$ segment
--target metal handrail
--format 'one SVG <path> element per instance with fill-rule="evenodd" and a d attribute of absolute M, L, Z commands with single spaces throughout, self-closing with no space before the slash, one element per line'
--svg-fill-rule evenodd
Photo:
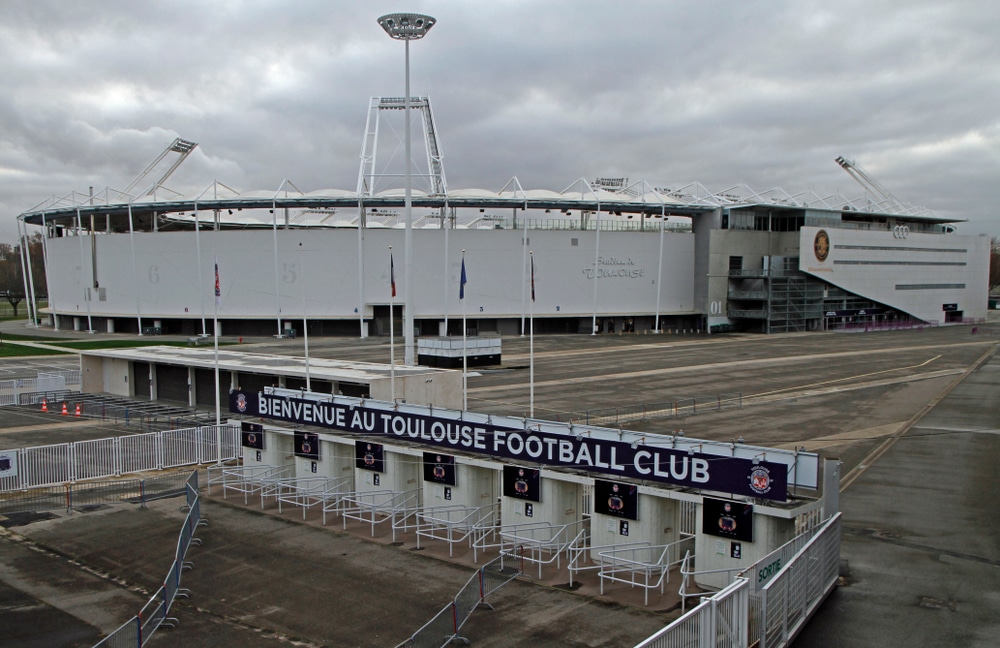
<path fill-rule="evenodd" d="M 624 583 L 634 587 L 644 588 L 644 604 L 648 606 L 648 597 L 650 589 L 658 589 L 663 593 L 665 583 L 669 581 L 669 572 L 672 567 L 683 562 L 682 557 L 671 561 L 670 556 L 672 550 L 680 551 L 681 545 L 694 542 L 694 537 L 686 537 L 668 544 L 651 546 L 644 548 L 629 548 L 621 550 L 613 550 L 599 553 L 602 563 L 599 575 L 601 582 L 600 592 L 603 596 L 605 580 Z M 653 559 L 644 561 L 635 557 L 638 552 L 645 552 Z M 645 579 L 641 582 L 636 580 L 636 574 L 642 574 Z M 622 578 L 619 574 L 629 573 L 629 578 Z M 628 558 L 620 556 L 622 553 L 632 556 Z"/>
<path fill-rule="evenodd" d="M 501 528 L 499 535 L 501 539 L 500 555 L 515 556 L 538 565 L 538 577 L 541 578 L 543 565 L 555 562 L 557 569 L 561 568 L 561 556 L 571 541 L 568 537 L 571 528 L 583 524 L 582 520 L 564 525 L 553 525 L 549 523 L 534 523 Z M 525 548 L 530 552 L 525 555 Z"/>
<path fill-rule="evenodd" d="M 461 505 L 423 509 L 416 514 L 421 521 L 416 527 L 417 548 L 420 548 L 420 537 L 447 542 L 449 546 L 449 556 L 453 556 L 453 548 L 455 544 L 466 541 L 470 544 L 476 528 L 485 520 L 494 518 L 500 504 L 492 504 L 473 508 Z M 452 513 L 462 513 L 461 517 L 453 520 Z M 458 537 L 454 536 L 456 531 L 460 533 Z"/>

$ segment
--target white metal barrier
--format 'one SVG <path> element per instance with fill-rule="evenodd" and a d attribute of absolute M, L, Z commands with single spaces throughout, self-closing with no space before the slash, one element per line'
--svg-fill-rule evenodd
<path fill-rule="evenodd" d="M 461 505 L 420 509 L 416 515 L 418 521 L 415 527 L 416 540 L 418 550 L 422 538 L 447 542 L 449 546 L 449 556 L 453 556 L 454 544 L 468 542 L 471 548 L 475 530 L 484 524 L 495 524 L 499 511 L 499 503 L 479 507 L 469 507 Z"/>
<path fill-rule="evenodd" d="M 219 460 L 226 461 L 238 458 L 241 450 L 239 425 L 201 427 L 15 449 L 6 452 L 12 455 L 15 469 L 8 475 L 0 478 L 0 492 L 56 485 L 77 480 L 119 476 L 132 473 L 213 462 Z"/>
<path fill-rule="evenodd" d="M 595 551 L 597 555 L 606 550 L 628 548 L 646 548 L 650 546 L 649 542 L 638 542 L 621 544 L 595 545 L 589 545 L 588 531 L 584 529 L 574 539 L 567 548 L 568 562 L 567 567 L 569 574 L 569 584 L 572 588 L 577 574 L 581 572 L 600 570 L 603 566 L 601 562 L 596 562 L 592 560 Z"/>
<path fill-rule="evenodd" d="M 725 588 L 710 597 L 704 597 L 699 605 L 660 631 L 635 646 L 635 648 L 748 648 L 748 606 L 749 592 L 747 579 L 737 578 Z"/>
<path fill-rule="evenodd" d="M 242 465 L 221 465 L 208 467 L 208 489 L 210 494 L 213 485 L 221 486 L 223 498 L 227 500 L 229 491 L 233 491 L 244 494 L 244 505 L 248 504 L 250 495 L 260 494 L 266 484 L 270 483 L 274 480 L 289 477 L 293 470 L 293 466 L 281 466 L 259 465 L 250 466 Z"/>
<path fill-rule="evenodd" d="M 554 525 L 544 522 L 503 527 L 499 533 L 501 542 L 500 554 L 515 557 L 538 564 L 538 577 L 541 578 L 543 566 L 554 562 L 558 570 L 561 566 L 561 557 L 575 537 L 575 528 L 585 523 L 583 520 L 565 525 Z"/>
<path fill-rule="evenodd" d="M 839 574 L 841 520 L 839 512 L 830 519 L 782 569 L 761 588 L 760 615 L 760 648 L 781 648 L 790 645 L 817 608 L 836 585 Z"/>
<path fill-rule="evenodd" d="M 306 478 L 296 477 L 277 481 L 277 500 L 279 513 L 282 513 L 282 504 L 288 504 L 302 508 L 302 518 L 305 520 L 309 509 L 315 506 L 322 506 L 338 497 L 347 490 L 353 482 L 353 477 L 346 477 L 335 479 L 324 477 L 312 477 Z"/>
<path fill-rule="evenodd" d="M 422 489 L 418 488 L 407 491 L 399 492 L 388 490 L 355 492 L 344 494 L 334 501 L 323 505 L 323 523 L 326 524 L 326 513 L 331 512 L 341 517 L 344 530 L 347 526 L 347 520 L 353 520 L 370 525 L 372 538 L 374 537 L 376 526 L 389 521 L 391 526 L 398 518 L 412 516 L 419 510 Z M 392 528 L 394 542 L 396 529 Z"/>
<path fill-rule="evenodd" d="M 618 547 L 598 553 L 601 565 L 599 573 L 601 585 L 600 592 L 603 596 L 605 580 L 627 584 L 631 587 L 641 587 L 644 591 L 644 604 L 648 605 L 648 597 L 650 590 L 658 589 L 663 594 L 665 583 L 669 582 L 669 571 L 673 567 L 681 564 L 684 553 L 694 546 L 694 537 L 687 537 L 669 544 L 643 547 Z"/>

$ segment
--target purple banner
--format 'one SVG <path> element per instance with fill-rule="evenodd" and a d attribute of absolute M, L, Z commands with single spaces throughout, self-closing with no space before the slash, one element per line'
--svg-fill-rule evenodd
<path fill-rule="evenodd" d="M 692 452 L 640 444 L 635 447 L 626 442 L 580 437 L 470 422 L 361 406 L 307 400 L 261 393 L 254 394 L 234 392 L 230 394 L 230 411 L 238 414 L 311 425 L 358 434 L 374 435 L 439 447 L 449 451 L 466 452 L 544 466 L 573 468 L 620 478 L 624 477 L 783 502 L 787 499 L 787 472 L 784 464 Z"/>

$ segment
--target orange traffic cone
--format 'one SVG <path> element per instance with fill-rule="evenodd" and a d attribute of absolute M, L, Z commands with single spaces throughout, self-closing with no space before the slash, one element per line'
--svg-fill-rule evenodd
<path fill-rule="evenodd" d="M 43 398 L 41 410 L 43 412 L 48 412 L 47 403 L 47 399 Z"/>
<path fill-rule="evenodd" d="M 81 406 L 78 402 L 76 405 L 75 412 L 75 417 L 81 417 Z"/>
<path fill-rule="evenodd" d="M 68 415 L 68 409 L 65 400 L 62 404 L 62 408 L 61 415 L 66 416 Z"/>

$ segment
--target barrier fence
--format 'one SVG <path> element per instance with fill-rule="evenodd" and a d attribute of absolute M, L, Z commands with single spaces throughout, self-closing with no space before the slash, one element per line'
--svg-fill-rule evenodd
<path fill-rule="evenodd" d="M 222 462 L 239 458 L 242 451 L 239 425 L 227 424 L 157 432 L 101 439 L 7 450 L 3 452 L 9 464 L 0 477 L 0 493 L 65 484 L 79 480 L 115 477 L 127 474 L 214 462 Z"/>
<path fill-rule="evenodd" d="M 760 648 L 780 648 L 790 645 L 817 608 L 836 585 L 839 574 L 841 521 L 839 512 L 761 589 L 760 604 Z"/>
<path fill-rule="evenodd" d="M 747 580 L 743 578 L 737 578 L 725 588 L 710 597 L 703 597 L 701 603 L 689 612 L 655 634 L 635 646 L 637 648 L 748 648 L 748 604 L 749 592 Z"/>
<path fill-rule="evenodd" d="M 836 584 L 839 574 L 841 514 L 837 512 L 821 525 L 808 530 L 739 573 L 726 587 L 711 596 L 702 596 L 700 604 L 666 627 L 635 646 L 642 648 L 784 648 L 788 646 Z M 688 572 L 686 578 L 698 572 Z"/>
<path fill-rule="evenodd" d="M 486 601 L 487 597 L 521 574 L 521 569 L 505 565 L 502 555 L 483 566 L 469 579 L 452 601 L 445 606 L 427 623 L 407 639 L 396 646 L 396 648 L 442 648 L 456 640 L 470 642 L 458 633 L 474 611 L 481 606 L 491 607 Z"/>
<path fill-rule="evenodd" d="M 198 527 L 207 524 L 200 514 L 200 503 L 198 491 L 198 473 L 194 470 L 183 485 L 186 501 L 187 515 L 180 531 L 173 560 L 162 585 L 150 598 L 138 613 L 95 645 L 94 648 L 133 648 L 145 646 L 160 627 L 173 627 L 178 623 L 177 619 L 170 617 L 170 610 L 176 598 L 187 596 L 189 592 L 180 586 L 183 571 L 194 566 L 185 560 L 189 549 L 192 545 L 201 545 L 200 539 L 194 536 Z"/>
<path fill-rule="evenodd" d="M 572 415 L 576 422 L 593 425 L 623 424 L 636 421 L 689 416 L 707 412 L 743 408 L 743 396 L 741 392 L 708 396 L 682 398 L 672 401 L 592 410 L 588 410 L 578 415 Z"/>
<path fill-rule="evenodd" d="M 183 473 L 173 473 L 164 475 L 139 479 L 123 479 L 111 481 L 100 481 L 72 483 L 23 491 L 13 491 L 0 494 L 0 514 L 8 514 L 27 511 L 47 511 L 64 509 L 68 512 L 90 506 L 124 502 L 138 503 L 142 506 L 151 501 L 180 495 L 184 493 L 186 477 Z"/>

